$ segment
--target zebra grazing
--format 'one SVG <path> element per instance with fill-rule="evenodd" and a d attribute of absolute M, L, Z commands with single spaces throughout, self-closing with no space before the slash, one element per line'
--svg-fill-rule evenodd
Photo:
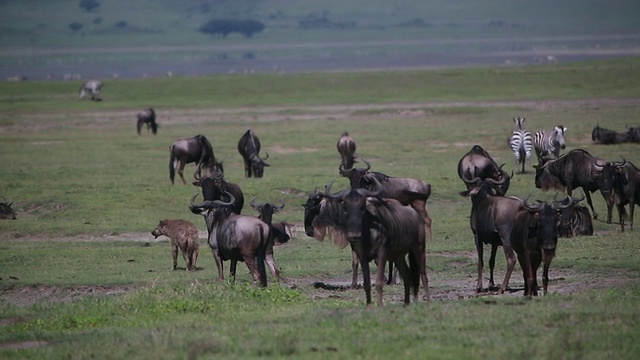
<path fill-rule="evenodd" d="M 541 163 L 551 158 L 558 158 L 561 149 L 565 149 L 566 146 L 565 141 L 565 135 L 567 128 L 562 125 L 557 125 L 553 131 L 545 130 L 540 130 L 535 133 L 534 142 L 534 147 L 539 163 Z"/>
<path fill-rule="evenodd" d="M 525 118 L 513 118 L 515 126 L 509 144 L 517 163 L 522 165 L 522 173 L 525 173 L 525 163 L 530 159 L 533 148 L 533 143 L 531 134 L 528 130 L 524 129 L 524 125 Z"/>
<path fill-rule="evenodd" d="M 86 93 L 91 93 L 91 100 L 96 101 L 101 101 L 100 96 L 100 92 L 103 85 L 101 81 L 97 80 L 89 80 L 82 85 L 79 90 L 79 99 L 83 98 L 88 94 Z"/>

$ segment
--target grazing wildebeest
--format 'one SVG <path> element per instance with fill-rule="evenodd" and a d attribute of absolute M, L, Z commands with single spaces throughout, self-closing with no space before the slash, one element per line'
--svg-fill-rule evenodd
<path fill-rule="evenodd" d="M 79 100 L 85 97 L 87 93 L 91 93 L 91 100 L 96 101 L 101 101 L 100 96 L 100 92 L 102 88 L 103 84 L 100 80 L 88 80 L 82 84 L 79 90 Z"/>
<path fill-rule="evenodd" d="M 515 266 L 516 256 L 511 239 L 511 232 L 515 222 L 515 215 L 525 209 L 522 200 L 514 197 L 508 197 L 498 196 L 494 186 L 497 181 L 490 178 L 483 179 L 478 178 L 462 178 L 471 189 L 459 193 L 463 196 L 471 197 L 472 205 L 470 220 L 470 226 L 474 236 L 478 259 L 476 293 L 484 290 L 482 285 L 483 259 L 483 247 L 485 243 L 491 245 L 491 253 L 489 262 L 490 270 L 490 282 L 489 291 L 495 287 L 494 276 L 495 258 L 498 246 L 502 246 L 507 260 L 507 270 L 499 292 L 503 293 L 507 288 L 511 274 Z"/>
<path fill-rule="evenodd" d="M 592 141 L 598 144 L 608 145 L 611 144 L 619 144 L 629 142 L 629 133 L 619 133 L 613 130 L 602 128 L 597 125 L 592 132 Z"/>
<path fill-rule="evenodd" d="M 564 125 L 557 125 L 553 131 L 545 130 L 540 130 L 535 133 L 534 138 L 534 148 L 539 162 L 541 162 L 553 158 L 558 158 L 561 149 L 565 149 L 566 145 L 566 139 L 565 137 L 567 129 Z"/>
<path fill-rule="evenodd" d="M 0 219 L 8 219 L 15 220 L 16 216 L 15 212 L 11 207 L 13 203 L 12 202 L 8 202 L 3 197 L 3 201 L 0 204 Z"/>
<path fill-rule="evenodd" d="M 273 223 L 272 218 L 273 214 L 278 212 L 283 209 L 285 205 L 284 201 L 281 200 L 281 205 L 276 205 L 273 203 L 268 202 L 256 203 L 257 195 L 250 200 L 250 206 L 259 213 L 258 218 L 267 223 L 271 228 L 271 232 L 274 242 L 282 244 L 287 242 L 291 239 L 288 229 L 288 224 L 284 222 Z"/>
<path fill-rule="evenodd" d="M 170 238 L 172 250 L 172 270 L 177 270 L 177 260 L 178 250 L 180 250 L 185 261 L 187 270 L 191 271 L 196 269 L 196 263 L 199 251 L 199 244 L 198 231 L 194 224 L 188 221 L 179 219 L 167 219 L 160 220 L 158 226 L 150 233 L 157 238 L 163 235 Z"/>
<path fill-rule="evenodd" d="M 261 147 L 260 141 L 250 128 L 243 134 L 238 143 L 238 151 L 243 158 L 245 170 L 245 177 L 252 178 L 250 177 L 262 178 L 264 174 L 264 167 L 269 166 L 265 161 L 269 157 L 268 152 L 265 158 L 260 158 L 259 154 Z"/>
<path fill-rule="evenodd" d="M 640 127 L 632 127 L 628 129 L 627 135 L 628 137 L 630 142 L 633 143 L 640 143 Z"/>
<path fill-rule="evenodd" d="M 349 132 L 344 132 L 339 139 L 336 146 L 338 151 L 341 156 L 341 163 L 344 169 L 350 169 L 353 167 L 355 160 L 356 145 L 354 139 L 347 133 Z"/>
<path fill-rule="evenodd" d="M 572 238 L 581 235 L 585 235 L 589 236 L 593 235 L 593 223 L 588 207 L 577 204 L 585 198 L 578 198 L 568 197 L 564 200 L 556 200 L 557 193 L 553 201 L 561 206 L 568 205 L 568 207 L 559 209 L 557 229 L 558 237 Z"/>
<path fill-rule="evenodd" d="M 432 239 L 432 220 L 428 212 L 426 203 L 431 194 L 431 185 L 420 180 L 409 178 L 401 178 L 391 177 L 385 174 L 378 172 L 369 172 L 371 166 L 365 159 L 361 160 L 366 164 L 367 168 L 356 168 L 346 169 L 342 164 L 339 168 L 340 175 L 349 178 L 351 189 L 356 189 L 363 188 L 371 190 L 376 189 L 380 191 L 380 197 L 385 198 L 392 198 L 397 200 L 403 205 L 409 205 L 422 217 L 430 239 Z"/>
<path fill-rule="evenodd" d="M 178 173 L 184 184 L 187 185 L 183 175 L 184 168 L 186 164 L 195 162 L 199 169 L 203 163 L 204 164 L 214 161 L 215 158 L 211 144 L 205 136 L 201 135 L 197 135 L 190 138 L 184 138 L 175 140 L 170 146 L 170 158 L 169 165 L 170 179 L 173 185 L 174 184 L 175 172 L 177 168 Z"/>
<path fill-rule="evenodd" d="M 270 226 L 258 218 L 236 214 L 230 210 L 235 200 L 232 194 L 226 193 L 230 199 L 228 203 L 220 200 L 207 200 L 199 204 L 194 203 L 197 194 L 190 200 L 190 208 L 193 213 L 203 215 L 207 224 L 208 234 L 208 242 L 215 256 L 217 252 L 221 262 L 216 257 L 219 279 L 223 280 L 223 260 L 232 260 L 231 269 L 231 277 L 235 279 L 236 270 L 235 265 L 238 261 L 244 261 L 256 282 L 265 288 L 267 284 L 265 261 L 269 267 L 274 277 L 279 281 L 279 271 L 273 257 L 273 243 L 271 239 Z"/>
<path fill-rule="evenodd" d="M 555 256 L 558 238 L 557 232 L 558 210 L 572 205 L 560 205 L 556 203 L 552 205 L 539 201 L 532 205 L 528 204 L 528 196 L 522 203 L 525 209 L 518 212 L 514 217 L 514 223 L 511 232 L 511 241 L 522 269 L 525 286 L 524 296 L 538 296 L 537 270 L 543 261 L 543 292 L 545 296 L 548 291 L 549 269 L 552 260 Z"/>
<path fill-rule="evenodd" d="M 607 161 L 594 157 L 589 153 L 582 149 L 574 149 L 556 159 L 546 160 L 539 164 L 533 166 L 536 170 L 535 187 L 546 191 L 550 189 L 565 191 L 568 195 L 572 195 L 572 190 L 581 187 L 593 214 L 593 218 L 597 219 L 598 215 L 593 206 L 590 193 L 599 190 L 604 198 L 606 203 L 610 204 L 610 199 L 612 195 L 612 190 L 613 168 Z M 608 205 L 608 214 L 610 214 L 610 206 Z"/>
<path fill-rule="evenodd" d="M 518 117 L 517 119 L 513 117 L 514 125 L 514 129 L 510 138 L 509 145 L 514 155 L 517 164 L 521 164 L 521 172 L 525 174 L 525 168 L 526 162 L 530 160 L 533 148 L 533 141 L 530 132 L 524 128 L 524 124 L 525 118 Z"/>
<path fill-rule="evenodd" d="M 629 206 L 629 212 L 628 214 L 630 226 L 630 230 L 633 230 L 634 214 L 635 205 L 640 205 L 640 170 L 634 164 L 629 161 L 624 160 L 622 163 L 615 163 L 614 168 L 613 193 L 614 201 L 618 209 L 621 228 L 624 232 L 625 220 L 627 216 L 624 206 L 628 204 Z"/>
<path fill-rule="evenodd" d="M 468 191 L 473 185 L 465 181 L 465 177 L 472 179 L 477 177 L 483 180 L 489 178 L 497 181 L 491 186 L 496 186 L 496 195 L 503 196 L 508 190 L 510 183 L 510 177 L 506 171 L 502 170 L 502 165 L 498 166 L 494 159 L 480 145 L 475 145 L 458 161 L 458 176 L 465 182 Z"/>
<path fill-rule="evenodd" d="M 313 234 L 316 239 L 322 240 L 328 231 L 338 245 L 344 247 L 348 244 L 357 255 L 363 269 L 363 285 L 365 292 L 367 308 L 371 303 L 371 284 L 369 262 L 375 259 L 378 265 L 376 284 L 378 306 L 383 306 L 382 293 L 384 280 L 384 268 L 387 261 L 392 261 L 396 266 L 403 280 L 404 286 L 404 304 L 409 304 L 411 290 L 416 301 L 421 279 L 428 300 L 428 281 L 426 273 L 426 239 L 423 220 L 413 208 L 401 204 L 395 199 L 379 199 L 380 191 L 371 191 L 365 188 L 344 190 L 334 194 L 330 193 L 330 184 L 319 196 L 328 199 L 313 215 L 305 213 L 305 218 L 310 217 L 314 229 Z M 409 265 L 404 259 L 408 255 Z"/>
<path fill-rule="evenodd" d="M 140 136 L 142 127 L 145 123 L 147 126 L 147 130 L 151 130 L 154 135 L 157 134 L 158 126 L 156 122 L 156 116 L 155 112 L 153 108 L 148 108 L 137 114 L 137 132 Z"/>

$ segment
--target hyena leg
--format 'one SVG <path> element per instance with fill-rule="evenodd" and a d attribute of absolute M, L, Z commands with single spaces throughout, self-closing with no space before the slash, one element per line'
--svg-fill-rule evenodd
<path fill-rule="evenodd" d="M 172 249 L 172 270 L 176 270 L 177 268 L 177 262 L 178 250 L 178 245 L 173 242 L 171 243 Z"/>

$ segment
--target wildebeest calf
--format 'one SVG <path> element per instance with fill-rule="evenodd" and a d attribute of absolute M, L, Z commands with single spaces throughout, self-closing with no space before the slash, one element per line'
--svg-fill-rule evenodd
<path fill-rule="evenodd" d="M 174 220 L 166 219 L 160 221 L 156 229 L 151 232 L 156 238 L 162 235 L 169 237 L 171 241 L 172 253 L 172 269 L 177 270 L 177 259 L 178 249 L 180 249 L 186 264 L 187 270 L 196 270 L 196 263 L 199 251 L 199 244 L 198 231 L 194 224 L 186 220 L 176 219 Z"/>

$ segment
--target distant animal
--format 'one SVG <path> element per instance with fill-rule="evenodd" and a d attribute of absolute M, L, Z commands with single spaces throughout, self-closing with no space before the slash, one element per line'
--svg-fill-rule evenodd
<path fill-rule="evenodd" d="M 100 94 L 103 84 L 100 80 L 88 80 L 82 84 L 79 90 L 79 99 L 84 98 L 87 94 L 91 93 L 91 100 L 96 101 L 101 101 Z"/>
<path fill-rule="evenodd" d="M 230 210 L 235 200 L 232 194 L 226 193 L 231 200 L 227 202 L 219 200 L 205 200 L 201 203 L 194 203 L 197 194 L 190 200 L 190 210 L 195 214 L 203 215 L 207 224 L 208 236 L 208 243 L 214 255 L 218 269 L 219 280 L 223 280 L 223 260 L 231 260 L 231 276 L 235 280 L 237 261 L 244 261 L 256 282 L 265 288 L 267 284 L 265 261 L 269 267 L 274 277 L 279 281 L 279 271 L 273 256 L 273 245 L 269 225 L 255 217 L 236 214 Z"/>
<path fill-rule="evenodd" d="M 3 201 L 0 202 L 0 219 L 8 219 L 15 220 L 16 218 L 16 214 L 14 210 L 12 208 L 13 203 L 11 202 L 7 202 L 7 200 L 3 198 Z"/>
<path fill-rule="evenodd" d="M 525 282 L 524 296 L 538 296 L 537 270 L 542 262 L 544 263 L 542 276 L 543 284 L 543 294 L 548 295 L 549 269 L 552 261 L 555 256 L 558 240 L 557 229 L 558 213 L 559 209 L 567 207 L 571 205 L 550 204 L 538 201 L 534 204 L 528 204 L 528 197 L 522 201 L 525 210 L 520 210 L 514 217 L 514 222 L 510 236 L 510 240 L 515 251 L 522 269 Z"/>
<path fill-rule="evenodd" d="M 262 178 L 264 174 L 264 166 L 271 166 L 265 162 L 269 157 L 268 152 L 265 158 L 261 158 L 259 154 L 261 147 L 260 141 L 253 131 L 249 129 L 243 134 L 238 143 L 238 151 L 243 158 L 245 171 L 245 177 L 252 178 L 250 177 Z"/>
<path fill-rule="evenodd" d="M 630 143 L 640 143 L 640 127 L 630 127 L 627 133 Z"/>
<path fill-rule="evenodd" d="M 509 145 L 514 155 L 517 164 L 521 165 L 521 172 L 525 174 L 525 166 L 527 161 L 531 158 L 533 147 L 533 141 L 530 132 L 524 128 L 524 124 L 525 118 L 518 117 L 517 119 L 513 117 L 514 125 L 514 129 L 510 140 Z"/>
<path fill-rule="evenodd" d="M 350 169 L 353 167 L 355 160 L 356 144 L 353 138 L 349 134 L 348 132 L 344 132 L 339 139 L 336 146 L 339 153 L 341 157 L 341 164 L 344 169 Z"/>
<path fill-rule="evenodd" d="M 184 184 L 187 185 L 183 175 L 185 165 L 189 163 L 196 163 L 198 170 L 203 163 L 215 162 L 215 156 L 211 145 L 207 138 L 203 135 L 197 135 L 190 138 L 184 138 L 175 140 L 170 146 L 170 150 L 169 171 L 171 183 L 174 184 L 175 172 L 177 168 L 178 173 Z"/>
<path fill-rule="evenodd" d="M 496 195 L 503 196 L 508 190 L 511 178 L 506 171 L 501 168 L 505 165 L 498 166 L 495 160 L 490 156 L 488 152 L 479 145 L 475 145 L 458 161 L 458 175 L 465 184 L 468 190 L 474 185 L 466 182 L 464 178 L 471 179 L 479 178 L 483 180 L 489 178 L 496 181 L 489 184 L 495 187 Z"/>
<path fill-rule="evenodd" d="M 495 288 L 494 276 L 495 260 L 498 246 L 502 246 L 506 257 L 507 269 L 499 293 L 504 293 L 507 287 L 516 262 L 516 255 L 511 237 L 511 234 L 516 222 L 515 215 L 526 209 L 521 198 L 498 196 L 496 190 L 497 181 L 491 178 L 468 178 L 463 175 L 463 179 L 470 189 L 459 193 L 460 195 L 471 198 L 472 205 L 470 219 L 470 225 L 474 238 L 478 260 L 477 271 L 476 292 L 484 291 L 482 274 L 484 265 L 483 256 L 483 250 L 484 244 L 488 244 L 492 247 L 489 261 L 490 273 L 489 291 Z M 506 181 L 505 177 L 500 181 Z"/>
<path fill-rule="evenodd" d="M 585 197 L 579 198 L 568 197 L 564 200 L 558 200 L 554 195 L 554 203 L 559 204 L 562 209 L 558 210 L 558 218 L 557 231 L 558 237 L 572 238 L 578 236 L 584 235 L 589 236 L 593 236 L 593 224 L 591 214 L 588 208 L 579 204 Z M 568 207 L 563 207 L 568 204 Z"/>
<path fill-rule="evenodd" d="M 592 132 L 592 141 L 597 144 L 601 144 L 605 145 L 626 143 L 630 141 L 629 133 L 619 133 L 613 130 L 602 128 L 597 125 Z"/>
<path fill-rule="evenodd" d="M 198 231 L 194 224 L 188 221 L 179 219 L 167 219 L 160 220 L 158 226 L 150 233 L 156 238 L 163 235 L 170 238 L 172 250 L 172 269 L 177 270 L 177 260 L 178 250 L 180 250 L 185 261 L 187 270 L 192 271 L 196 269 L 196 264 L 199 251 L 199 244 Z"/>
<path fill-rule="evenodd" d="M 545 191 L 552 189 L 564 191 L 571 197 L 573 189 L 582 188 L 594 218 L 597 219 L 598 215 L 593 206 L 590 193 L 599 190 L 604 198 L 606 203 L 609 204 L 612 193 L 613 168 L 610 163 L 602 159 L 594 157 L 587 151 L 582 149 L 574 149 L 556 159 L 547 159 L 533 167 L 536 169 L 535 184 L 536 187 Z M 610 216 L 610 207 L 612 206 L 608 205 L 608 219 Z"/>
<path fill-rule="evenodd" d="M 155 112 L 153 108 L 148 108 L 137 114 L 137 132 L 140 136 L 142 127 L 145 123 L 147 126 L 147 130 L 151 130 L 154 135 L 157 134 L 158 126 L 156 122 L 156 116 Z"/>
<path fill-rule="evenodd" d="M 562 125 L 557 125 L 552 131 L 548 130 L 540 130 L 535 133 L 534 140 L 534 148 L 539 162 L 553 158 L 558 158 L 560 151 L 566 148 L 566 134 L 567 128 Z"/>
<path fill-rule="evenodd" d="M 289 226 L 285 221 L 273 223 L 272 218 L 273 214 L 282 210 L 286 204 L 281 199 L 281 206 L 270 202 L 256 203 L 257 195 L 250 200 L 250 206 L 259 213 L 258 218 L 270 225 L 274 242 L 282 244 L 288 242 L 291 238 Z"/>
<path fill-rule="evenodd" d="M 613 198 L 613 202 L 618 209 L 621 231 L 624 231 L 625 223 L 625 218 L 629 219 L 630 230 L 633 230 L 634 216 L 634 210 L 636 205 L 640 206 L 640 169 L 631 162 L 624 160 L 624 161 L 614 163 Z M 629 205 L 629 211 L 627 214 L 624 205 Z"/>

